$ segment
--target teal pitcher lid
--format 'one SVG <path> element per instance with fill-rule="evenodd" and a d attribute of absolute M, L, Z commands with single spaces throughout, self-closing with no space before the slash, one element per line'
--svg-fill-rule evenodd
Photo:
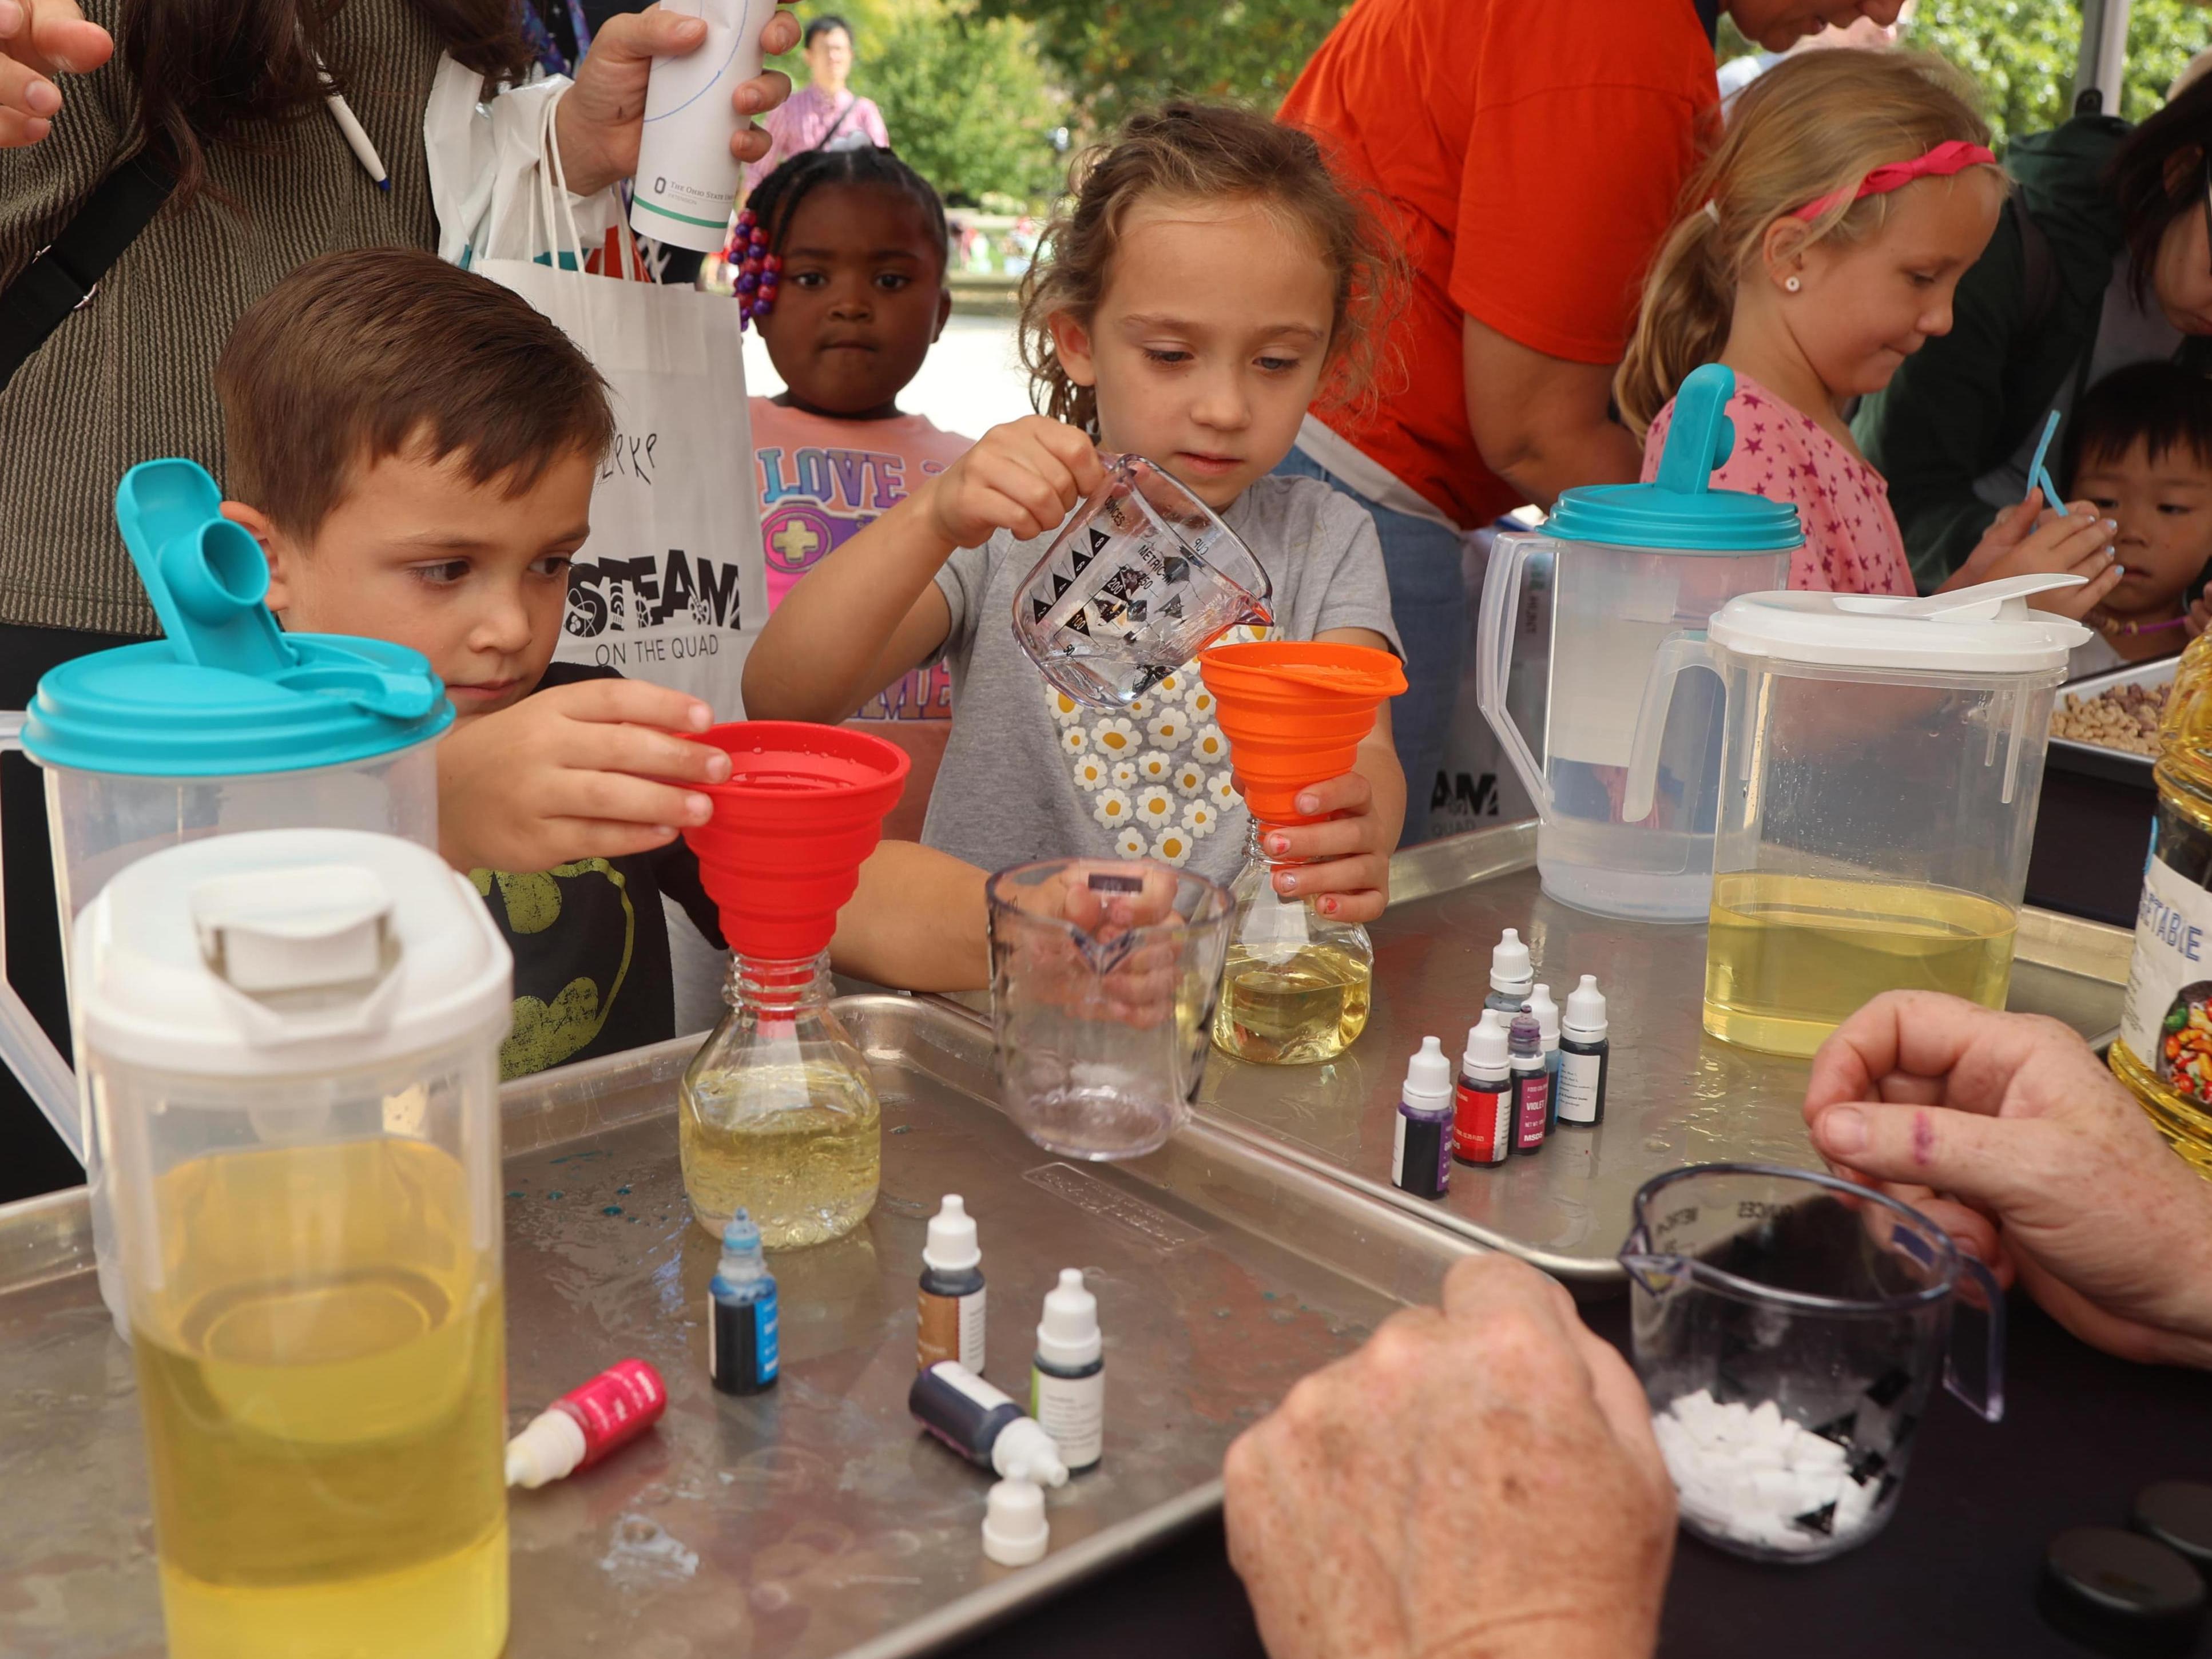
<path fill-rule="evenodd" d="M 1719 556 L 1783 552 L 1804 544 L 1796 507 L 1747 492 L 1711 488 L 1711 473 L 1728 459 L 1736 435 L 1725 410 L 1735 388 L 1735 374 L 1724 365 L 1707 364 L 1694 370 L 1684 380 L 1674 401 L 1673 416 L 1656 480 L 1647 483 L 1580 487 L 1563 491 L 1544 529 L 1558 539 Z"/>
<path fill-rule="evenodd" d="M 91 654 L 62 664 L 41 678 L 22 730 L 23 747 L 41 763 L 76 769 L 142 776 L 214 777 L 301 770 L 368 760 L 436 737 L 454 718 L 442 684 L 421 653 L 392 642 L 341 635 L 284 634 L 264 603 L 269 580 L 266 560 L 251 534 L 220 514 L 220 493 L 207 472 L 189 459 L 143 462 L 125 474 L 116 492 L 117 521 L 167 637 Z"/>

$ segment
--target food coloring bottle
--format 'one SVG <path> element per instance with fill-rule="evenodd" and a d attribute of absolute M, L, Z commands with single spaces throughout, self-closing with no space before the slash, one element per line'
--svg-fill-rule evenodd
<path fill-rule="evenodd" d="M 759 1233 L 745 1208 L 738 1208 L 724 1231 L 720 1263 L 709 1286 L 708 1361 L 712 1385 L 721 1392 L 742 1395 L 762 1392 L 777 1381 L 779 1355 L 777 1285 L 765 1267 Z"/>
<path fill-rule="evenodd" d="M 1562 1028 L 1559 1095 L 1559 1121 L 1575 1126 L 1595 1126 L 1603 1121 L 1609 1059 L 1607 1001 L 1598 989 L 1595 975 L 1584 975 L 1567 1000 Z"/>
<path fill-rule="evenodd" d="M 1469 1030 L 1456 1096 L 1453 1135 L 1453 1156 L 1462 1162 L 1481 1165 L 1501 1164 L 1510 1157 L 1514 1136 L 1514 1103 L 1510 1067 L 1508 1029 L 1499 1011 L 1486 1007 L 1477 1025 Z"/>
<path fill-rule="evenodd" d="M 1540 1027 L 1534 1015 L 1525 1008 L 1512 1018 L 1510 1028 L 1510 1066 L 1515 1111 L 1514 1152 L 1527 1154 L 1540 1151 L 1546 1137 L 1548 1100 L 1548 1078 L 1542 1054 Z"/>
<path fill-rule="evenodd" d="M 1491 991 L 1485 1002 L 1485 1008 L 1499 1012 L 1510 1018 L 1527 1003 L 1533 987 L 1533 971 L 1528 947 L 1519 939 L 1516 930 L 1504 929 L 1498 944 L 1493 949 L 1490 976 Z"/>
<path fill-rule="evenodd" d="M 917 1370 L 924 1370 L 939 1361 L 951 1359 L 980 1375 L 986 1362 L 986 1290 L 975 1220 L 966 1213 L 960 1195 L 945 1195 L 939 1212 L 928 1224 L 918 1296 Z"/>
<path fill-rule="evenodd" d="M 1527 1006 L 1538 1020 L 1547 1074 L 1547 1135 L 1556 1127 L 1558 1110 L 1558 1091 L 1561 1065 L 1560 1056 L 1561 1029 L 1560 1012 L 1547 985 L 1540 982 L 1534 987 Z"/>
<path fill-rule="evenodd" d="M 1102 1456 L 1104 1385 L 1103 1348 L 1095 1295 L 1085 1287 L 1080 1269 L 1063 1268 L 1056 1288 L 1045 1296 L 1031 1376 L 1030 1413 L 1053 1438 L 1062 1462 L 1073 1473 L 1095 1467 Z"/>
<path fill-rule="evenodd" d="M 1435 1036 L 1425 1036 L 1419 1051 L 1411 1058 L 1396 1120 L 1392 1170 L 1394 1185 L 1414 1195 L 1432 1200 L 1443 1197 L 1449 1188 L 1455 1109 L 1454 1082 L 1450 1064 Z"/>
<path fill-rule="evenodd" d="M 662 1417 L 668 1398 L 659 1372 L 647 1361 L 629 1358 L 556 1401 L 507 1443 L 505 1462 L 506 1484 L 533 1489 L 595 1464 L 642 1434 Z"/>
<path fill-rule="evenodd" d="M 940 1361 L 919 1372 L 909 1389 L 909 1411 L 926 1431 L 968 1461 L 1009 1479 L 1024 1478 L 1044 1486 L 1064 1486 L 1069 1475 L 1052 1437 L 1008 1396 L 956 1361 Z"/>

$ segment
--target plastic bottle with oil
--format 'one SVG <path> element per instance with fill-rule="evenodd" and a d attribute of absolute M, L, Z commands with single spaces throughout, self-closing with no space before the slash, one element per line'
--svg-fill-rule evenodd
<path fill-rule="evenodd" d="M 2154 771 L 2158 800 L 2119 1036 L 2111 1045 L 2107 1062 L 2169 1141 L 2197 1169 L 2212 1176 L 2212 650 L 2201 637 L 2183 653 L 2161 720 L 2162 754 Z"/>
<path fill-rule="evenodd" d="M 1255 820 L 1248 835 L 1245 863 L 1231 890 L 1236 906 L 1212 1036 L 1216 1046 L 1235 1057 L 1260 1063 L 1292 1065 L 1329 1060 L 1351 1045 L 1365 1028 L 1370 1005 L 1373 948 L 1364 927 L 1322 916 L 1310 898 L 1279 896 L 1273 880 L 1277 870 L 1297 867 L 1293 860 L 1270 860 L 1261 846 L 1261 827 Z"/>
<path fill-rule="evenodd" d="M 880 1166 L 880 1109 L 866 1061 L 828 1006 L 833 993 L 827 953 L 809 961 L 777 963 L 733 957 L 724 993 L 731 1009 L 692 1061 L 679 1088 L 679 1149 L 686 1188 L 697 1223 L 719 1239 L 736 1209 L 749 1210 L 766 1249 L 779 1249 L 823 1243 L 848 1234 L 864 1220 L 876 1200 Z"/>

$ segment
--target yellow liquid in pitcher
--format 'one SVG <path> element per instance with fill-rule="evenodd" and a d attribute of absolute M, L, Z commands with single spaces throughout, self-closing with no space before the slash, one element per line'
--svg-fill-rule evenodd
<path fill-rule="evenodd" d="M 1371 964 L 1338 948 L 1307 945 L 1278 959 L 1239 944 L 1228 950 L 1212 1034 L 1215 1045 L 1235 1057 L 1262 1064 L 1306 1064 L 1332 1059 L 1351 1045 L 1363 1031 L 1369 1015 L 1371 990 Z"/>
<path fill-rule="evenodd" d="M 736 1208 L 746 1207 L 769 1249 L 805 1246 L 841 1237 L 861 1224 L 872 1207 L 879 1184 L 880 1106 L 867 1083 L 840 1066 L 787 1065 L 710 1074 L 695 1085 L 687 1078 L 679 1095 L 679 1149 L 687 1193 L 697 1222 L 718 1238 Z"/>
<path fill-rule="evenodd" d="M 2008 908 L 1977 895 L 1923 885 L 1749 872 L 1716 876 L 1710 917 L 1704 1013 L 1705 1031 L 1730 1043 L 1784 1055 L 1809 1056 L 1840 1022 L 1882 991 L 1908 988 L 1946 992 L 1993 1008 L 2002 1008 L 2009 980 L 2016 918 Z"/>
<path fill-rule="evenodd" d="M 503 1649 L 508 1620 L 502 1305 L 496 1255 L 473 1249 L 461 1165 L 435 1146 L 393 1139 L 204 1157 L 160 1177 L 166 1285 L 137 1291 L 133 1345 L 151 1477 L 165 1614 L 172 1659 L 491 1659 Z"/>

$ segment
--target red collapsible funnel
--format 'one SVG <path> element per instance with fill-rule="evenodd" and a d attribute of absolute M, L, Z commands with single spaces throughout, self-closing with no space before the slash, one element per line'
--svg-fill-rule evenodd
<path fill-rule="evenodd" d="M 1300 789 L 1351 771 L 1358 744 L 1372 729 L 1378 704 L 1408 690 L 1401 665 L 1388 650 L 1342 644 L 1270 641 L 1213 647 L 1199 658 L 1201 678 L 1216 701 L 1215 717 L 1231 744 L 1233 772 L 1255 819 L 1281 826 L 1312 821 L 1292 805 Z"/>
<path fill-rule="evenodd" d="M 911 763 L 908 755 L 891 743 L 842 727 L 794 722 L 755 721 L 718 725 L 696 739 L 727 751 L 734 769 L 724 784 L 695 786 L 716 803 L 710 823 L 683 832 L 700 863 L 704 888 L 719 907 L 726 944 L 740 956 L 773 961 L 809 960 L 829 947 L 838 913 L 855 891 L 859 867 L 880 841 L 882 820 L 898 801 Z"/>

